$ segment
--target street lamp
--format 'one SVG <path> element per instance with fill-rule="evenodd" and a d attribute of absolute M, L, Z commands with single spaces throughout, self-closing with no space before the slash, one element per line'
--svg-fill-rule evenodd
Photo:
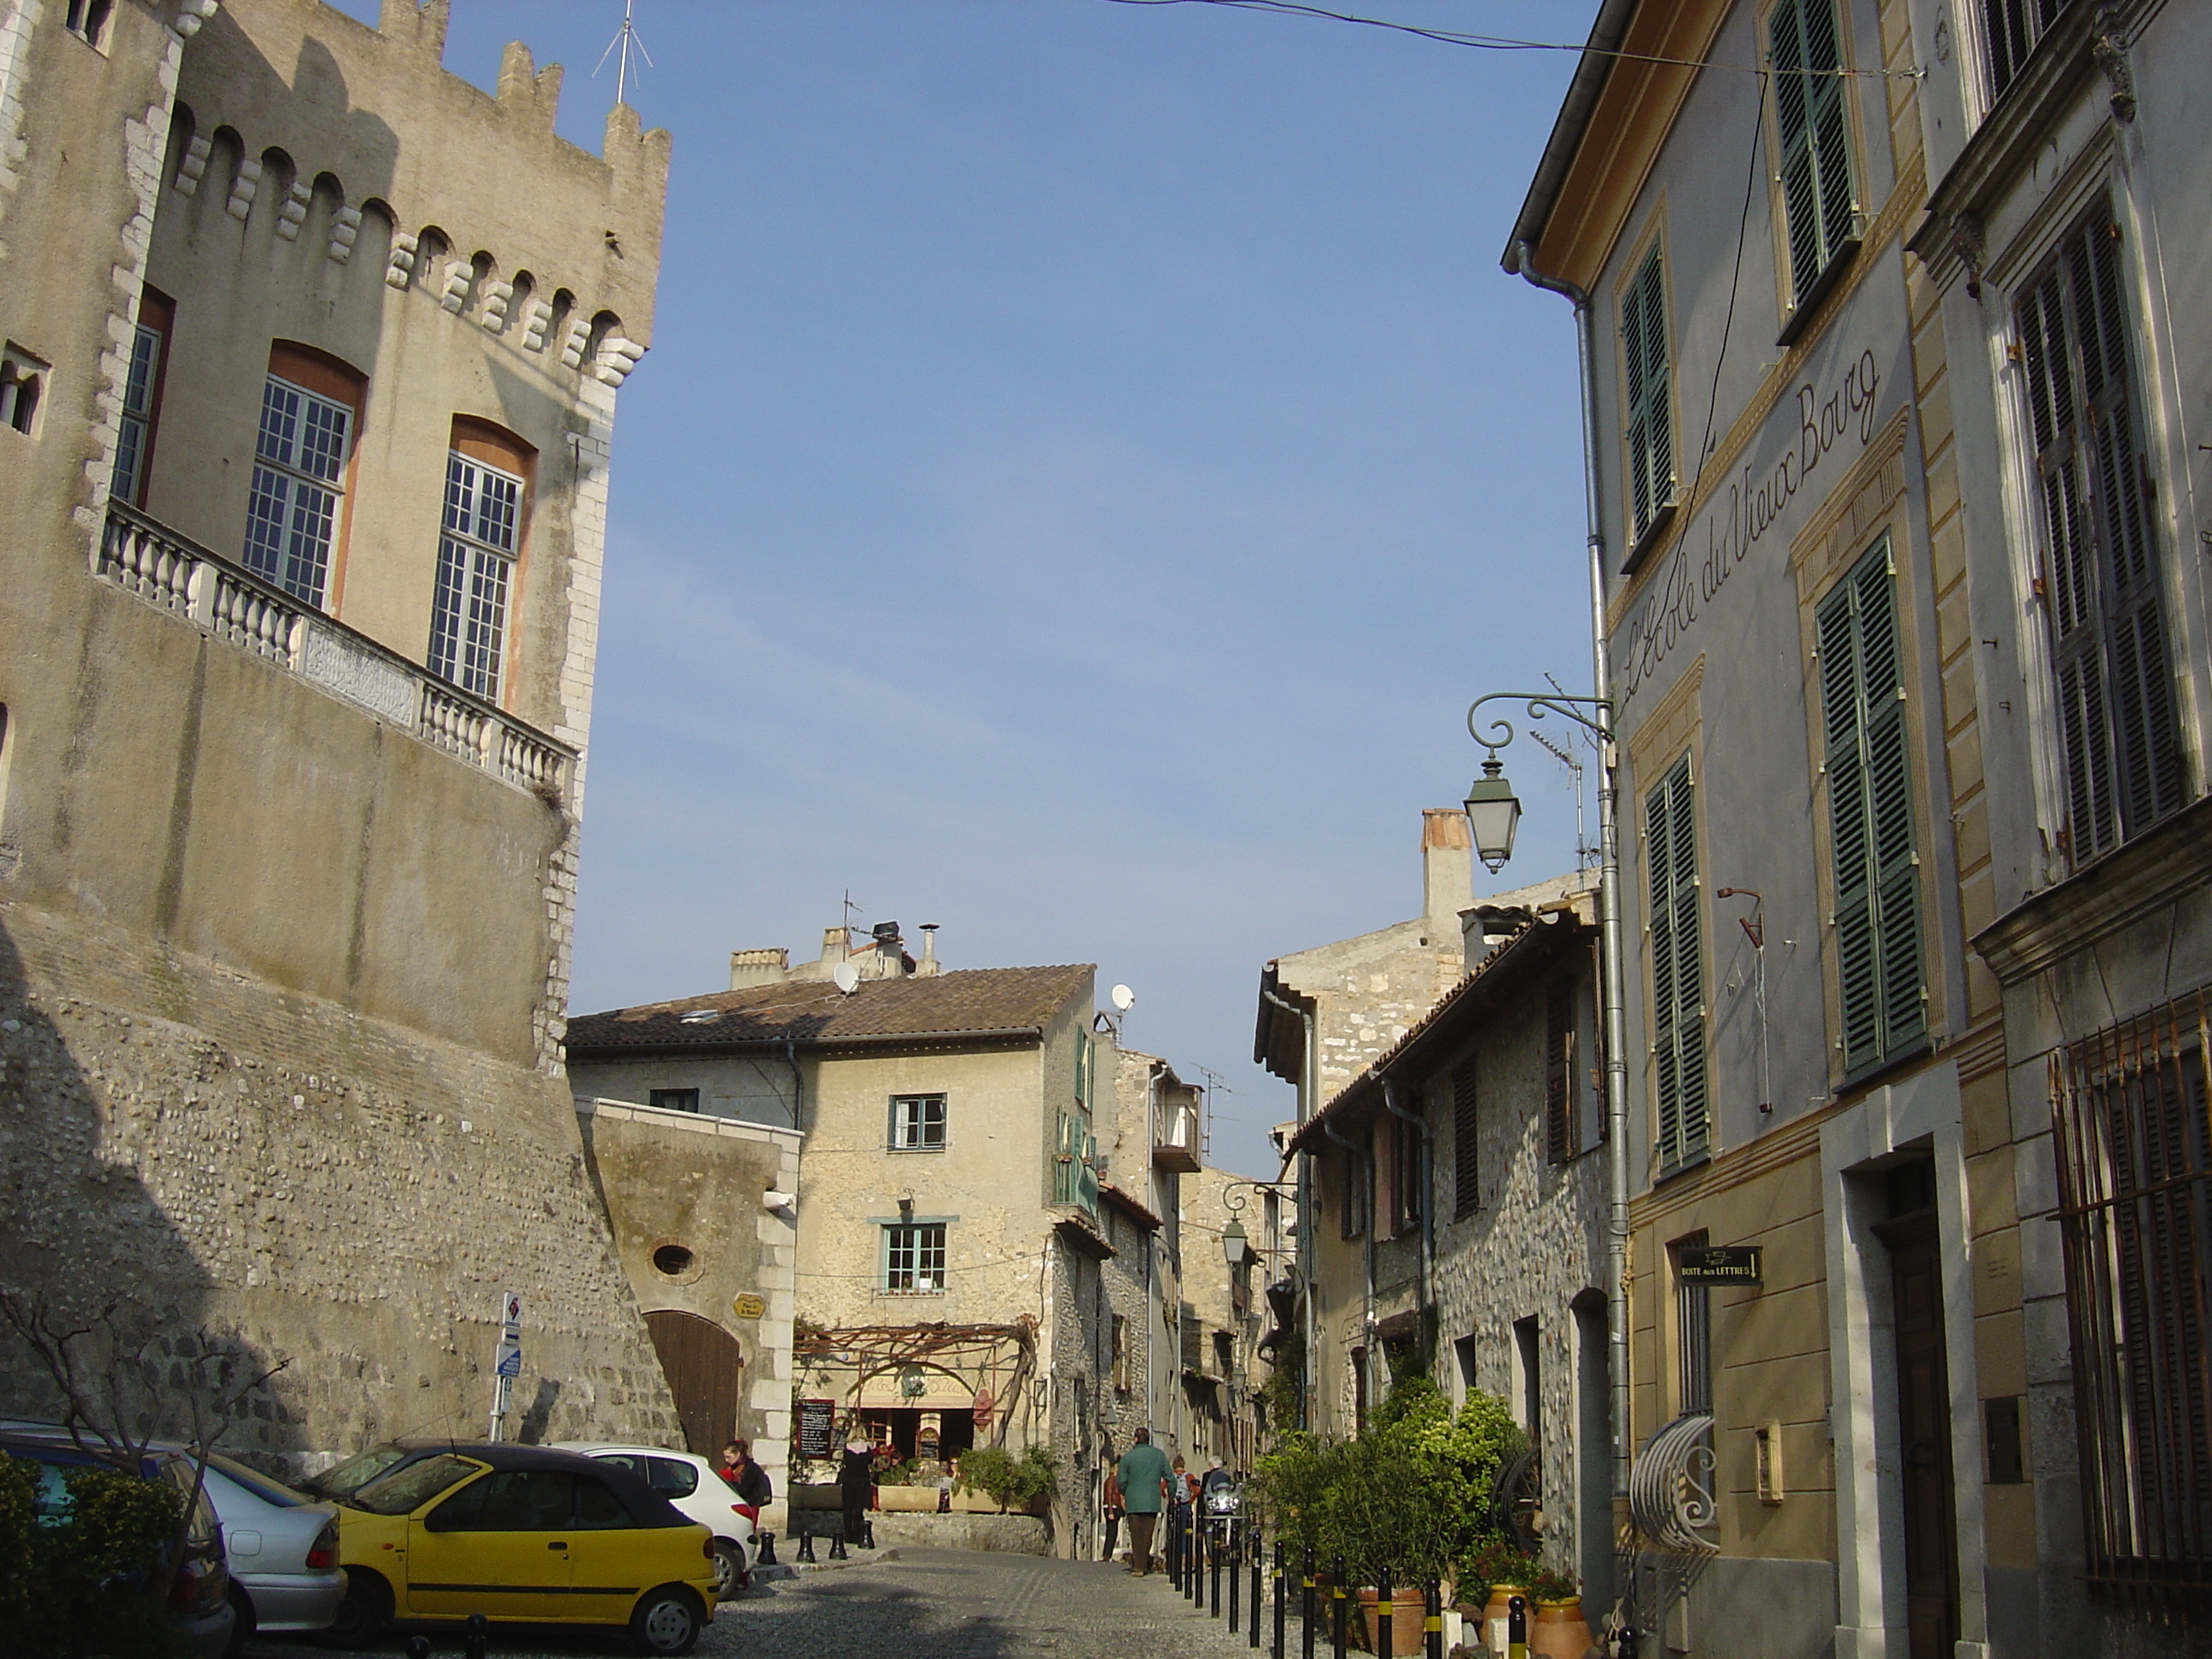
<path fill-rule="evenodd" d="M 1226 1263 L 1232 1268 L 1241 1265 L 1249 1243 L 1248 1235 L 1240 1219 L 1233 1216 L 1221 1234 L 1221 1242 Z"/>
<path fill-rule="evenodd" d="M 1464 803 L 1478 856 L 1492 874 L 1498 872 L 1510 858 L 1521 805 L 1493 753 L 1484 765 L 1484 774 L 1470 784 Z"/>

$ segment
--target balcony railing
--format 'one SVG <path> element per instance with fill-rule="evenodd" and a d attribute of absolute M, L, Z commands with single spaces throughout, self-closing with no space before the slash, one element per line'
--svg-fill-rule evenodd
<path fill-rule="evenodd" d="M 318 611 L 267 582 L 128 507 L 111 503 L 99 556 L 99 575 L 243 650 L 277 665 L 422 740 L 512 785 L 556 802 L 565 799 L 576 751 Z"/>

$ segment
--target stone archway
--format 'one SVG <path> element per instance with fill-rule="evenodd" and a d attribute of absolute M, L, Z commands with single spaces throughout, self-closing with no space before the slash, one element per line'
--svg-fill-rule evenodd
<path fill-rule="evenodd" d="M 645 1322 L 672 1395 L 689 1450 L 711 1459 L 738 1431 L 738 1415 L 743 1399 L 744 1356 L 738 1339 L 717 1323 L 678 1309 L 646 1312 Z"/>

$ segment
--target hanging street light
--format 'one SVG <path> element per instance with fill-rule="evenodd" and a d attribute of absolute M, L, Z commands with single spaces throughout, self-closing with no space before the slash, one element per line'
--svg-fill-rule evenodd
<path fill-rule="evenodd" d="M 1521 805 L 1494 753 L 1484 764 L 1483 775 L 1470 784 L 1463 805 L 1471 826 L 1475 851 L 1486 868 L 1494 875 L 1501 870 L 1511 854 Z"/>
<path fill-rule="evenodd" d="M 1221 1242 L 1225 1260 L 1232 1268 L 1242 1264 L 1249 1243 L 1248 1235 L 1240 1219 L 1233 1216 L 1221 1235 Z"/>

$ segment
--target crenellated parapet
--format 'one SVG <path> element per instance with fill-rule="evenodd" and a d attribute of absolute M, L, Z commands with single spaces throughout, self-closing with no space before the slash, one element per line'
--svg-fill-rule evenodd
<path fill-rule="evenodd" d="M 441 61 L 449 11 L 446 0 L 386 0 L 374 29 L 316 0 L 183 0 L 179 21 L 195 24 L 184 58 L 166 185 L 175 195 L 199 204 L 197 235 L 209 235 L 205 208 L 216 204 L 274 259 L 293 247 L 313 247 L 334 267 L 349 266 L 364 241 L 374 247 L 389 289 L 421 293 L 459 323 L 506 343 L 547 374 L 571 373 L 618 387 L 649 343 L 670 138 L 664 130 L 644 131 L 627 105 L 611 110 L 597 157 L 555 133 L 562 70 L 556 64 L 539 69 L 524 43 L 507 46 L 494 94 L 447 72 Z"/>

